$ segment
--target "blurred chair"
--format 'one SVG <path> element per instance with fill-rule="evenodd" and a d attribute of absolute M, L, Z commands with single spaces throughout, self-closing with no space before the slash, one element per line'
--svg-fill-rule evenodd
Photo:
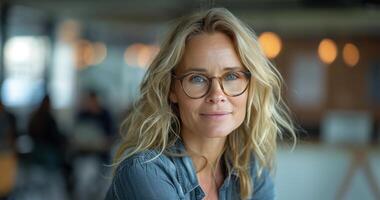
<path fill-rule="evenodd" d="M 330 111 L 323 120 L 322 125 L 322 140 L 328 144 L 337 145 L 347 145 L 352 158 L 346 175 L 343 179 L 342 183 L 336 194 L 336 200 L 344 199 L 344 195 L 348 192 L 350 184 L 355 174 L 358 170 L 362 169 L 369 186 L 376 199 L 380 199 L 380 192 L 378 183 L 369 163 L 368 154 L 368 150 L 373 129 L 373 120 L 370 113 L 362 111 Z"/>
<path fill-rule="evenodd" d="M 357 145 L 367 145 L 370 141 L 372 131 L 373 127 L 373 120 L 371 116 L 368 112 L 360 111 L 329 111 L 325 117 L 322 122 L 322 141 L 331 144 Z"/>

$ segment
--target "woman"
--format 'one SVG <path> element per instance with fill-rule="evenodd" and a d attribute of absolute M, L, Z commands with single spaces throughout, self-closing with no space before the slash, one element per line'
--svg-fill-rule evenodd
<path fill-rule="evenodd" d="M 253 33 L 226 9 L 216 8 L 197 13 L 179 20 L 164 42 L 159 53 L 154 60 L 148 70 L 141 86 L 141 96 L 132 112 L 123 124 L 122 143 L 116 155 L 116 169 L 112 183 L 107 195 L 107 199 L 256 199 L 274 199 L 274 186 L 269 172 L 272 168 L 276 146 L 276 135 L 286 130 L 294 135 L 293 127 L 280 96 L 281 77 L 276 70 L 264 56 Z"/>

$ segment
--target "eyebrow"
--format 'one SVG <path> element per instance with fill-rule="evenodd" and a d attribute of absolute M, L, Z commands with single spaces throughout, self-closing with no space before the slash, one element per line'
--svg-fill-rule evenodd
<path fill-rule="evenodd" d="M 207 69 L 203 68 L 196 67 L 192 67 L 188 69 L 183 72 L 183 73 L 196 72 L 207 72 Z M 240 66 L 233 66 L 231 67 L 227 67 L 223 68 L 223 71 L 235 71 L 240 69 L 244 69 L 244 67 Z"/>

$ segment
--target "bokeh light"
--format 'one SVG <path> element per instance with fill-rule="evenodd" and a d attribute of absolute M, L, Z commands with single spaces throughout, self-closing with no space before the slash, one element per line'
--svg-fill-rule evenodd
<path fill-rule="evenodd" d="M 157 54 L 160 48 L 154 45 L 146 45 L 141 43 L 137 43 L 129 46 L 126 50 L 124 55 L 125 63 L 130 66 L 136 67 L 147 68 L 151 63 L 153 59 Z"/>
<path fill-rule="evenodd" d="M 261 45 L 266 56 L 271 59 L 277 57 L 280 52 L 282 48 L 282 42 L 280 38 L 276 33 L 270 32 L 265 32 L 260 35 L 258 40 L 259 40 L 260 45 Z"/>
<path fill-rule="evenodd" d="M 360 56 L 359 51 L 356 45 L 355 45 L 351 43 L 346 43 L 343 49 L 343 59 L 346 64 L 350 67 L 354 67 L 359 62 Z"/>
<path fill-rule="evenodd" d="M 96 42 L 93 44 L 94 52 L 94 57 L 93 64 L 95 65 L 99 64 L 103 62 L 107 55 L 107 49 L 105 44 L 101 42 Z"/>
<path fill-rule="evenodd" d="M 82 39 L 77 42 L 77 66 L 79 69 L 83 69 L 86 68 L 94 63 L 95 53 L 95 51 L 93 45 L 90 41 Z"/>
<path fill-rule="evenodd" d="M 318 48 L 318 54 L 321 61 L 327 64 L 331 64 L 336 59 L 337 55 L 337 48 L 336 44 L 333 40 L 326 38 L 321 41 Z"/>

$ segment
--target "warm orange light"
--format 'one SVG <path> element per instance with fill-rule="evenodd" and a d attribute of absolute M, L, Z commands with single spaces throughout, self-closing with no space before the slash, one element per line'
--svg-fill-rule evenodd
<path fill-rule="evenodd" d="M 145 45 L 145 47 L 141 49 L 140 50 L 138 57 L 138 60 L 139 66 L 146 68 L 147 67 L 150 65 L 154 58 L 157 54 L 159 50 L 160 49 L 156 46 L 152 45 Z"/>
<path fill-rule="evenodd" d="M 150 58 L 150 50 L 149 46 L 145 45 L 143 45 L 140 49 L 137 56 L 138 56 L 137 58 L 137 62 L 140 67 L 146 67 L 148 65 Z"/>
<path fill-rule="evenodd" d="M 130 66 L 138 66 L 138 61 L 137 56 L 141 48 L 143 48 L 144 45 L 139 43 L 137 43 L 129 46 L 126 50 L 124 54 L 124 59 L 126 64 Z"/>
<path fill-rule="evenodd" d="M 275 58 L 280 52 L 282 47 L 282 43 L 280 37 L 276 34 L 272 32 L 263 32 L 259 37 L 259 39 L 258 39 L 261 46 L 262 47 L 265 54 L 268 58 Z"/>
<path fill-rule="evenodd" d="M 126 49 L 124 56 L 125 62 L 130 66 L 135 66 L 143 68 L 145 68 L 150 65 L 151 62 L 158 52 L 159 48 L 153 45 L 146 45 L 137 43 L 130 46 Z"/>
<path fill-rule="evenodd" d="M 346 64 L 351 67 L 354 67 L 359 61 L 360 56 L 358 48 L 353 44 L 351 43 L 346 43 L 343 49 L 343 59 Z"/>
<path fill-rule="evenodd" d="M 94 57 L 93 64 L 99 64 L 106 58 L 107 54 L 107 49 L 105 44 L 100 42 L 97 42 L 93 44 L 94 52 Z"/>
<path fill-rule="evenodd" d="M 94 63 L 95 51 L 93 45 L 90 41 L 84 40 L 79 40 L 77 44 L 77 64 L 78 68 L 85 68 L 93 64 Z"/>
<path fill-rule="evenodd" d="M 59 27 L 58 35 L 60 39 L 64 41 L 69 43 L 74 42 L 79 38 L 80 28 L 80 23 L 74 20 L 65 20 Z"/>
<path fill-rule="evenodd" d="M 323 63 L 330 64 L 336 59 L 337 55 L 337 47 L 334 41 L 330 39 L 323 39 L 320 43 L 318 48 L 318 52 L 319 56 Z"/>

